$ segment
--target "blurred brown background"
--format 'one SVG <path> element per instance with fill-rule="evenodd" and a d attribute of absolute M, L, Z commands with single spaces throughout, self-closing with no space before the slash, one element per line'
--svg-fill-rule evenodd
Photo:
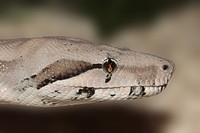
<path fill-rule="evenodd" d="M 199 1 L 180 0 L 176 1 L 172 0 L 151 0 L 111 0 L 103 1 L 85 0 L 67 1 L 63 0 L 57 1 L 49 0 L 51 1 L 43 0 L 27 1 L 23 0 L 17 1 L 12 0 L 8 1 L 0 0 L 0 39 L 45 36 L 67 36 L 84 38 L 90 40 L 104 42 L 129 48 L 134 50 L 152 53 L 165 57 L 174 61 L 176 65 L 176 70 L 167 88 L 164 92 L 157 96 L 130 101 L 100 103 L 87 105 L 73 106 L 58 108 L 42 109 L 18 107 L 7 107 L 4 105 L 0 106 L 0 133 L 25 132 L 74 133 L 107 133 L 116 132 L 131 133 L 135 132 L 140 133 L 200 133 L 200 31 L 200 6 Z"/>

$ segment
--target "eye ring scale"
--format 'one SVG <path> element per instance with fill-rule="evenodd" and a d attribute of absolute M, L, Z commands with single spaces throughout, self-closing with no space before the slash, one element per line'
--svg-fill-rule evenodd
<path fill-rule="evenodd" d="M 110 73 L 110 74 L 115 72 L 117 70 L 118 66 L 118 64 L 116 60 L 112 58 L 108 58 L 104 60 L 102 64 L 102 68 L 104 72 L 109 73 Z"/>

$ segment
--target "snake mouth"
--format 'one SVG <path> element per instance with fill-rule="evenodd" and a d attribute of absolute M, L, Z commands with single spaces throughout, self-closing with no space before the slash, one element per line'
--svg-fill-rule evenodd
<path fill-rule="evenodd" d="M 156 86 L 142 86 L 143 89 L 141 91 L 144 93 L 141 95 L 145 96 L 149 96 L 158 94 L 164 90 L 167 86 L 167 84 L 162 84 L 164 85 Z"/>
<path fill-rule="evenodd" d="M 117 87 L 103 88 L 86 87 L 80 88 L 82 89 L 77 90 L 76 94 L 81 95 L 79 94 L 85 93 L 87 94 L 86 98 L 94 97 L 92 96 L 100 90 L 103 90 L 106 94 L 105 93 L 105 97 L 109 97 L 108 95 L 110 95 L 110 97 L 115 97 L 115 96 L 119 95 L 123 95 L 127 98 L 125 99 L 133 99 L 137 98 L 146 97 L 159 94 L 161 92 L 166 88 L 167 84 L 162 84 L 164 85 L 156 86 L 130 86 L 124 87 L 126 86 L 121 87 Z M 117 90 L 119 91 L 116 91 Z"/>
<path fill-rule="evenodd" d="M 156 86 L 132 86 L 130 87 L 129 98 L 131 99 L 143 97 L 146 97 L 159 94 L 160 93 L 166 88 L 167 84 L 162 84 L 164 85 Z"/>

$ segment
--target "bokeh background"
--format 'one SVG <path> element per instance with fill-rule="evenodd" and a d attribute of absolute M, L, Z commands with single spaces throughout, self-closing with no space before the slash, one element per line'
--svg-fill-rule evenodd
<path fill-rule="evenodd" d="M 59 0 L 61 1 L 45 0 L 21 0 L 17 1 L 11 0 L 0 0 L 0 39 L 46 36 L 65 36 L 78 37 L 94 41 L 106 43 L 139 51 L 151 53 L 173 60 L 176 65 L 176 70 L 166 90 L 157 96 L 130 101 L 120 101 L 57 108 L 43 109 L 24 107 L 0 105 L 0 133 L 26 132 L 71 133 L 117 133 L 119 132 L 126 133 L 199 133 L 200 131 L 200 30 L 200 2 L 197 0 L 150 0 L 103 0 L 99 1 L 91 0 L 79 0 L 73 1 Z"/>

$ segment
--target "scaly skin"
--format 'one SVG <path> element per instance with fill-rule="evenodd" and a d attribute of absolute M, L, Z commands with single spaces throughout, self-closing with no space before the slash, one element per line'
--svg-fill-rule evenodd
<path fill-rule="evenodd" d="M 170 61 L 154 55 L 123 49 L 117 48 L 80 39 L 64 37 L 43 37 L 41 38 L 11 39 L 12 40 L 0 40 L 0 99 L 1 103 L 10 104 L 14 104 L 45 107 L 50 106 L 61 106 L 93 102 L 107 100 L 116 100 L 133 99 L 158 94 L 165 88 L 174 70 L 174 64 Z"/>

